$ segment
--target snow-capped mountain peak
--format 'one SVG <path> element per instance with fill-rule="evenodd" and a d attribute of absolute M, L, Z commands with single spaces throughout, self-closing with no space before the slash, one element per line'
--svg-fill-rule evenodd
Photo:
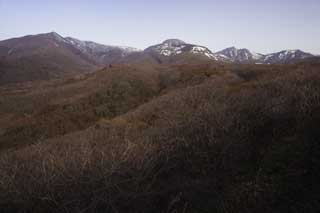
<path fill-rule="evenodd" d="M 182 49 L 186 47 L 187 44 L 185 42 L 178 39 L 169 39 L 167 40 L 166 40 L 160 44 L 155 45 L 148 48 L 144 51 L 151 53 L 151 52 L 159 54 L 163 56 L 170 56 L 177 55 L 181 53 L 182 53 Z"/>
<path fill-rule="evenodd" d="M 231 47 L 215 53 L 211 52 L 206 46 L 191 44 L 178 39 L 168 39 L 159 44 L 151 46 L 143 51 L 135 48 L 123 46 L 117 46 L 105 45 L 90 41 L 84 41 L 69 37 L 65 38 L 55 32 L 34 35 L 27 35 L 20 38 L 14 38 L 0 41 L 0 57 L 14 59 L 31 55 L 36 55 L 43 52 L 48 51 L 46 54 L 50 55 L 57 54 L 57 58 L 53 57 L 53 66 L 56 66 L 56 61 L 63 61 L 64 57 L 69 58 L 70 62 L 75 69 L 84 69 L 111 64 L 149 63 L 157 63 L 161 64 L 172 63 L 190 63 L 194 61 L 210 60 L 214 61 L 231 63 L 233 62 L 247 64 L 287 64 L 299 62 L 302 60 L 315 58 L 315 60 L 320 60 L 316 56 L 298 49 L 280 51 L 275 53 L 267 54 L 262 54 L 256 53 L 244 48 L 239 50 L 235 47 Z M 51 64 L 50 60 L 46 63 Z"/>
<path fill-rule="evenodd" d="M 171 47 L 178 47 L 182 45 L 184 45 L 187 43 L 183 41 L 178 39 L 167 39 L 169 40 L 165 40 L 162 44 L 163 45 Z"/>
<path fill-rule="evenodd" d="M 193 46 L 190 52 L 196 54 L 200 54 L 212 59 L 217 60 L 216 56 L 207 48 L 202 46 Z"/>
<path fill-rule="evenodd" d="M 90 41 L 84 41 L 80 40 L 70 37 L 65 37 L 66 41 L 71 45 L 82 52 L 95 60 L 100 63 L 107 64 L 121 59 L 126 56 L 136 52 L 141 52 L 141 50 L 135 48 L 123 46 L 114 46 L 101 44 Z"/>
<path fill-rule="evenodd" d="M 113 46 L 109 46 L 100 44 L 90 41 L 84 41 L 69 37 L 67 37 L 66 40 L 72 45 L 81 51 L 85 53 L 90 52 L 104 52 L 109 51 L 114 48 Z"/>
<path fill-rule="evenodd" d="M 104 52 L 109 51 L 115 49 L 119 49 L 129 53 L 132 52 L 138 52 L 142 50 L 138 50 L 140 49 L 124 46 L 118 46 L 106 45 L 97 43 L 90 41 L 83 41 L 70 37 L 66 37 L 65 39 L 71 44 L 83 51 L 87 51 L 89 50 L 95 52 Z"/>
<path fill-rule="evenodd" d="M 53 31 L 53 32 L 48 33 L 44 34 L 39 34 L 46 37 L 48 37 L 55 40 L 55 41 L 67 43 L 66 39 L 57 33 Z"/>
<path fill-rule="evenodd" d="M 208 48 L 200 45 L 190 44 L 178 39 L 168 39 L 159 44 L 148 47 L 143 52 L 140 50 L 135 48 L 122 46 L 118 46 L 104 45 L 89 41 L 83 41 L 69 37 L 64 38 L 57 34 L 51 33 L 55 38 L 68 43 L 99 63 L 107 64 L 115 61 L 119 61 L 129 55 L 140 52 L 144 54 L 151 54 L 151 56 L 156 58 L 161 57 L 160 61 L 169 59 L 171 57 L 183 54 L 192 54 L 200 56 L 203 56 L 212 60 L 224 62 L 249 63 L 264 64 L 278 64 L 291 63 L 295 61 L 308 58 L 313 56 L 312 54 L 306 53 L 300 50 L 285 50 L 280 52 L 263 55 L 265 54 L 256 53 L 245 48 L 239 49 L 234 46 L 215 53 L 211 52 Z"/>
<path fill-rule="evenodd" d="M 263 58 L 263 55 L 258 53 L 252 52 L 247 49 L 243 48 L 244 49 L 238 49 L 234 47 L 230 47 L 216 53 L 214 54 L 222 56 L 232 62 L 245 62 L 257 60 Z"/>
<path fill-rule="evenodd" d="M 291 61 L 299 60 L 309 58 L 315 56 L 297 49 L 294 50 L 284 50 L 276 53 L 272 53 L 267 55 L 266 54 L 262 61 L 265 63 L 269 64 L 278 63 L 287 63 Z"/>
<path fill-rule="evenodd" d="M 159 55 L 167 57 L 174 56 L 184 53 L 188 53 L 201 55 L 210 58 L 214 59 L 215 57 L 213 53 L 207 48 L 206 47 L 192 44 L 189 44 L 181 40 L 177 39 L 170 39 L 166 40 L 160 44 L 152 46 L 146 49 L 145 52 L 155 54 L 159 54 Z"/>

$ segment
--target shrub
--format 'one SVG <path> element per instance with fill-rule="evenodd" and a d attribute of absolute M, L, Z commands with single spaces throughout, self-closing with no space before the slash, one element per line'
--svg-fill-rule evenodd
<path fill-rule="evenodd" d="M 224 212 L 317 212 L 320 208 L 318 200 L 320 189 L 319 179 L 320 153 L 319 141 L 320 137 L 318 124 L 320 120 L 320 91 L 318 73 L 305 71 L 302 78 L 297 70 L 288 73 L 265 78 L 238 82 L 236 91 L 229 88 L 234 86 L 234 81 L 221 81 L 220 77 L 195 86 L 173 91 L 139 107 L 134 111 L 107 121 L 102 121 L 96 126 L 83 131 L 3 154 L 0 158 L 0 208 L 7 212 Z M 130 93 L 129 84 L 125 84 L 110 94 L 105 93 L 96 100 L 106 103 L 110 96 L 123 97 Z"/>

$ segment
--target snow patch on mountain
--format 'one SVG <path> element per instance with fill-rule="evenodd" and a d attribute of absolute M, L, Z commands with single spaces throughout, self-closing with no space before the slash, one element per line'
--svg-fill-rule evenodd
<path fill-rule="evenodd" d="M 55 32 L 51 32 L 51 33 L 46 34 L 50 36 L 57 41 L 65 43 L 68 43 L 68 41 L 60 35 L 59 34 Z"/>
<path fill-rule="evenodd" d="M 205 55 L 206 56 L 209 58 L 214 59 L 216 60 L 216 56 L 207 48 L 202 46 L 194 46 L 190 52 L 192 53 Z"/>
<path fill-rule="evenodd" d="M 167 57 L 174 56 L 184 53 L 189 53 L 201 55 L 208 57 L 208 58 L 216 60 L 217 59 L 215 55 L 207 48 L 202 46 L 190 44 L 178 39 L 169 39 L 167 40 L 166 40 L 160 44 L 152 46 L 146 49 L 145 52 L 154 53 Z"/>
<path fill-rule="evenodd" d="M 160 44 L 150 47 L 145 50 L 147 52 L 155 52 L 161 55 L 169 57 L 170 56 L 172 56 L 180 54 L 184 51 L 181 50 L 186 47 L 186 43 L 183 41 L 176 39 L 169 39 Z"/>
<path fill-rule="evenodd" d="M 84 41 L 76 39 L 71 37 L 66 37 L 68 38 L 64 38 L 69 42 L 69 44 L 75 47 L 81 51 L 81 52 L 86 54 L 98 56 L 101 58 L 105 58 L 114 52 L 116 52 L 120 53 L 121 57 L 124 57 L 130 54 L 143 51 L 136 48 L 124 46 L 114 46 L 101 44 L 90 41 Z"/>
<path fill-rule="evenodd" d="M 214 53 L 206 47 L 199 45 L 190 44 L 178 39 L 168 39 L 161 43 L 150 47 L 144 50 L 142 54 L 138 54 L 133 57 L 145 56 L 145 54 L 151 54 L 151 56 L 163 56 L 168 58 L 174 56 L 182 54 L 194 54 L 206 57 L 215 61 L 243 63 L 266 64 L 279 64 L 292 63 L 304 59 L 316 56 L 297 49 L 293 50 L 286 50 L 269 54 L 262 54 L 251 51 L 247 49 L 239 49 L 232 47 Z M 125 46 L 114 46 L 101 44 L 90 41 L 84 41 L 69 37 L 65 38 L 55 32 L 36 35 L 49 42 L 55 47 L 57 48 L 61 46 L 64 47 L 66 43 L 68 48 L 75 48 L 85 55 L 84 56 L 94 61 L 99 64 L 105 64 L 121 62 L 125 61 L 130 54 L 141 52 L 143 51 L 139 49 Z M 6 53 L 8 56 L 16 52 L 16 50 L 8 49 Z M 25 36 L 29 38 L 33 36 Z M 162 61 L 161 57 L 159 61 Z"/>
<path fill-rule="evenodd" d="M 258 53 L 252 52 L 247 49 L 238 49 L 234 47 L 230 47 L 216 53 L 214 54 L 216 54 L 223 57 L 231 62 L 242 62 L 240 63 L 247 62 L 257 60 L 259 60 L 264 57 L 263 56 L 263 55 Z"/>
<path fill-rule="evenodd" d="M 315 56 L 311 54 L 304 52 L 300 50 L 285 50 L 283 51 L 266 55 L 265 56 L 262 60 L 264 63 L 268 63 L 272 64 L 273 63 L 288 63 L 295 60 L 299 60 L 308 58 L 313 57 Z"/>

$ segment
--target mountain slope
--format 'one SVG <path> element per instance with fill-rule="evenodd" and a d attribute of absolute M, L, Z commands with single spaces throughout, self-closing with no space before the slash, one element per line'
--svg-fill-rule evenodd
<path fill-rule="evenodd" d="M 90 41 L 82 41 L 74 38 L 68 37 L 64 38 L 72 45 L 93 60 L 100 64 L 104 64 L 115 63 L 119 61 L 124 57 L 136 52 L 141 52 L 138 49 L 130 47 L 113 46 L 100 44 Z"/>
<path fill-rule="evenodd" d="M 44 34 L 33 35 L 1 41 L 0 42 L 0 84 L 13 83 L 37 80 L 46 80 L 54 78 L 86 72 L 94 71 L 100 67 L 112 63 L 118 63 L 125 57 L 140 50 L 129 47 L 108 46 L 89 41 L 83 41 L 69 37 L 65 38 L 54 32 Z"/>
<path fill-rule="evenodd" d="M 214 53 L 206 47 L 198 45 L 187 43 L 178 39 L 169 39 L 159 44 L 151 46 L 142 51 L 129 47 L 113 46 L 100 44 L 90 41 L 83 41 L 69 37 L 65 38 L 55 32 L 43 34 L 33 35 L 1 41 L 0 42 L 0 84 L 14 83 L 37 80 L 44 80 L 93 71 L 100 67 L 110 64 L 139 64 L 145 66 L 151 66 L 157 64 L 177 64 L 200 63 L 212 61 L 217 62 L 256 64 L 289 64 L 315 57 L 311 54 L 299 50 L 287 50 L 266 55 L 252 52 L 247 49 L 237 49 L 233 47 Z"/>
<path fill-rule="evenodd" d="M 300 50 L 285 50 L 283 51 L 269 54 L 264 56 L 261 61 L 262 63 L 271 64 L 284 64 L 296 62 L 300 60 L 306 59 L 308 58 L 315 57 L 312 54 L 304 52 Z"/>
<path fill-rule="evenodd" d="M 234 47 L 230 47 L 216 53 L 215 54 L 215 55 L 219 55 L 231 62 L 235 62 L 244 63 L 253 62 L 261 59 L 264 56 L 261 54 L 252 52 L 247 49 L 238 49 Z"/>
<path fill-rule="evenodd" d="M 220 62 L 252 64 L 285 64 L 292 63 L 309 58 L 314 57 L 312 54 L 304 52 L 300 50 L 286 50 L 276 53 L 268 54 L 266 55 L 254 52 L 244 48 L 242 49 L 238 49 L 234 47 L 227 48 L 223 50 L 214 53 L 206 47 L 199 45 L 190 44 L 178 39 L 168 39 L 160 44 L 154 45 L 147 48 L 139 56 L 145 58 L 147 54 L 152 57 L 156 62 L 160 63 L 187 63 L 191 61 L 213 60 L 214 61 Z"/>
<path fill-rule="evenodd" d="M 312 54 L 304 52 L 300 50 L 285 50 L 280 52 L 263 55 L 265 54 L 262 54 L 253 52 L 247 49 L 238 49 L 234 47 L 230 47 L 218 52 L 214 53 L 215 55 L 224 57 L 226 59 L 225 61 L 233 62 L 238 63 L 246 63 L 269 64 L 287 64 L 297 62 L 308 58 L 315 57 Z"/>
<path fill-rule="evenodd" d="M 17 99 L 15 91 L 5 90 L 0 102 L 6 101 L 10 107 L 1 113 L 12 110 L 12 102 L 21 107 L 21 101 L 29 101 L 37 112 L 19 115 L 30 122 L 23 123 L 15 119 L 16 127 L 0 129 L 0 139 L 15 139 L 17 144 L 26 142 L 26 137 L 36 137 L 23 147 L 18 147 L 14 150 L 3 150 L 0 159 L 0 208 L 5 212 L 97 212 L 216 212 L 226 213 L 235 212 L 243 213 L 258 212 L 262 213 L 279 212 L 315 212 L 319 210 L 318 200 L 320 188 L 319 179 L 320 158 L 319 151 L 319 107 L 320 85 L 319 66 L 292 66 L 222 65 L 226 70 L 204 64 L 200 67 L 187 65 L 156 67 L 152 76 L 149 68 L 139 72 L 140 67 L 114 66 L 85 76 L 81 79 L 74 79 L 47 86 L 43 89 L 33 88 L 26 97 L 22 93 Z M 48 104 L 47 96 L 51 104 L 42 111 L 37 103 Z M 106 119 L 93 119 L 92 113 L 102 115 Z M 164 94 L 162 90 L 171 85 L 176 87 Z M 159 80 L 162 93 L 157 93 Z M 54 137 L 72 130 L 65 136 Z M 30 101 L 30 95 L 39 101 Z M 154 88 L 151 83 L 154 78 Z"/>
<path fill-rule="evenodd" d="M 28 36 L 1 41 L 0 42 L 0 84 L 11 83 L 34 80 L 43 80 L 60 77 L 65 75 L 91 71 L 97 69 L 98 65 L 95 61 L 71 45 L 62 37 L 56 33 L 52 32 L 52 33 Z"/>
<path fill-rule="evenodd" d="M 178 39 L 169 39 L 167 40 L 166 40 L 160 44 L 154 45 L 149 47 L 144 50 L 144 53 L 151 55 L 154 58 L 161 63 L 174 63 L 177 56 L 185 56 L 190 59 L 191 56 L 198 58 L 214 60 L 218 60 L 218 57 L 217 57 L 207 48 L 203 46 L 198 45 L 190 44 Z M 180 59 L 181 61 L 181 57 L 177 57 Z"/>

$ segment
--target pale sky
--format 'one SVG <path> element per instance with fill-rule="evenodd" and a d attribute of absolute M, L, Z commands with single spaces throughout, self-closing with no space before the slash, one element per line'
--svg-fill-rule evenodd
<path fill-rule="evenodd" d="M 90 40 L 105 44 L 130 46 L 142 49 L 170 38 L 177 38 L 187 42 L 206 46 L 215 52 L 230 46 L 234 46 L 238 48 L 245 48 L 265 54 L 286 49 L 299 49 L 316 54 L 320 54 L 320 0 L 190 0 L 50 0 L 0 0 L 0 40 L 27 35 L 54 31 L 64 36 L 70 36 L 85 40 Z"/>

